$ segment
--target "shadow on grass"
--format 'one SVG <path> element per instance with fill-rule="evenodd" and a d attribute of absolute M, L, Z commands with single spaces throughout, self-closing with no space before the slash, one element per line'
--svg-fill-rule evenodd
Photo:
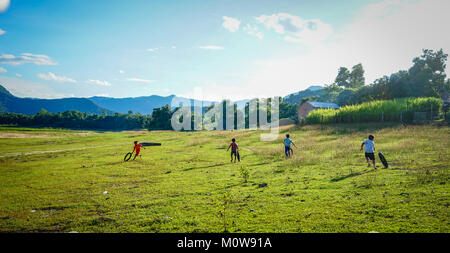
<path fill-rule="evenodd" d="M 370 169 L 372 170 L 367 170 L 360 172 L 354 172 L 350 174 L 340 177 L 334 178 L 329 181 L 333 182 L 338 182 L 352 177 L 359 176 L 370 172 L 377 171 L 374 169 Z"/>
<path fill-rule="evenodd" d="M 211 165 L 206 166 L 192 167 L 184 169 L 182 170 L 184 171 L 188 171 L 196 169 L 201 169 L 217 167 L 219 166 L 233 164 L 240 164 L 239 162 L 233 163 L 235 162 L 231 162 L 227 163 L 223 163 Z M 261 162 L 263 163 L 249 164 L 247 165 L 249 166 L 257 166 L 266 165 L 270 163 L 268 162 Z"/>
<path fill-rule="evenodd" d="M 268 162 L 260 162 L 262 163 L 250 164 L 248 165 L 250 166 L 257 166 L 266 165 L 270 163 Z"/>
<path fill-rule="evenodd" d="M 116 165 L 124 163 L 126 161 L 116 161 L 114 162 L 108 162 L 101 164 L 104 165 Z M 132 161 L 131 159 L 130 161 Z"/>
<path fill-rule="evenodd" d="M 226 163 L 221 163 L 219 164 L 210 165 L 206 166 L 194 167 L 184 169 L 183 171 L 188 171 L 196 169 L 199 169 L 210 168 L 219 166 L 226 165 Z"/>
<path fill-rule="evenodd" d="M 382 123 L 351 123 L 329 124 L 317 125 L 315 126 L 319 126 L 320 130 L 324 131 L 322 130 L 328 131 L 332 134 L 338 134 L 340 135 L 345 134 L 349 134 L 362 132 L 364 133 L 389 128 L 395 128 L 400 126 L 404 126 L 404 125 L 398 122 L 384 122 Z"/>

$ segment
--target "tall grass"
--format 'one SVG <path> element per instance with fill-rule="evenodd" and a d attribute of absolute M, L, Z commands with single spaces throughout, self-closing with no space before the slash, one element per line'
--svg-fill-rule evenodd
<path fill-rule="evenodd" d="M 427 98 L 406 98 L 390 100 L 384 100 L 368 102 L 357 105 L 344 106 L 337 110 L 331 109 L 318 109 L 309 113 L 305 120 L 305 124 L 314 124 L 345 123 L 370 122 L 379 122 L 383 121 L 390 122 L 412 122 L 414 118 L 414 112 L 426 112 L 430 113 L 432 111 L 433 115 L 437 115 L 442 107 L 442 101 L 438 98 L 431 97 Z"/>

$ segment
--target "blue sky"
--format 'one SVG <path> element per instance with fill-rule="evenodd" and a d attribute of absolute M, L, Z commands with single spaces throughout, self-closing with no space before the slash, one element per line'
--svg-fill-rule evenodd
<path fill-rule="evenodd" d="M 98 96 L 127 97 L 176 94 L 182 96 L 216 100 L 223 98 L 235 100 L 254 97 L 284 95 L 301 90 L 311 85 L 322 85 L 332 83 L 339 66 L 350 67 L 361 62 L 365 68 L 368 83 L 381 76 L 410 67 L 412 58 L 420 54 L 421 48 L 439 49 L 449 47 L 449 38 L 438 33 L 439 29 L 428 28 L 441 22 L 448 22 L 446 15 L 450 10 L 448 1 L 438 0 L 416 0 L 282 1 L 175 1 L 63 0 L 0 0 L 0 82 L 17 96 L 50 98 L 75 96 L 80 97 Z M 419 13 L 425 16 L 422 21 L 413 16 Z"/>

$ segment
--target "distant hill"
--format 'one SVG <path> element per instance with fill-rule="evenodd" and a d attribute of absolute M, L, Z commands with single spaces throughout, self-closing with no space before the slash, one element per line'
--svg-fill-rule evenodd
<path fill-rule="evenodd" d="M 75 110 L 86 113 L 92 113 L 101 114 L 105 111 L 109 114 L 114 112 L 127 113 L 131 111 L 134 113 L 139 113 L 145 115 L 152 114 L 154 108 L 159 108 L 168 104 L 173 109 L 178 106 L 196 103 L 205 111 L 208 106 L 219 102 L 213 101 L 204 101 L 180 97 L 174 95 L 166 96 L 160 96 L 156 95 L 148 96 L 123 98 L 101 97 L 97 96 L 88 98 L 72 98 L 52 99 L 20 98 L 13 95 L 6 89 L 0 85 L 0 112 L 9 112 L 29 114 L 34 114 L 43 109 L 53 113 L 62 112 L 70 110 Z M 239 109 L 243 109 L 249 100 L 247 99 L 232 102 L 236 103 Z"/>
<path fill-rule="evenodd" d="M 35 114 L 42 109 L 44 109 L 50 112 L 55 113 L 74 110 L 87 113 L 92 113 L 101 114 L 105 111 L 108 113 L 113 113 L 97 105 L 88 99 L 84 98 L 73 98 L 51 99 L 22 98 L 17 97 L 13 95 L 6 89 L 0 85 L 0 112 L 8 112 L 30 114 Z"/>
<path fill-rule="evenodd" d="M 311 86 L 306 89 L 309 90 L 307 89 L 314 91 L 323 89 L 323 86 Z"/>
<path fill-rule="evenodd" d="M 100 106 L 116 112 L 124 113 L 128 113 L 130 110 L 134 113 L 147 114 L 152 114 L 154 108 L 159 108 L 168 104 L 168 105 L 172 107 L 172 101 L 174 101 L 175 105 L 179 105 L 180 103 L 187 104 L 191 103 L 193 106 L 194 102 L 201 104 L 205 107 L 217 103 L 212 101 L 202 101 L 180 97 L 174 95 L 163 97 L 164 96 L 151 95 L 153 96 L 148 96 L 129 98 L 122 98 L 100 97 L 95 97 L 87 98 L 91 101 Z"/>
<path fill-rule="evenodd" d="M 323 87 L 321 86 L 311 86 L 306 89 L 305 90 L 290 94 L 284 97 L 283 100 L 285 102 L 293 104 L 298 104 L 300 103 L 302 98 L 310 97 L 314 96 L 318 96 L 322 95 L 323 91 Z"/>

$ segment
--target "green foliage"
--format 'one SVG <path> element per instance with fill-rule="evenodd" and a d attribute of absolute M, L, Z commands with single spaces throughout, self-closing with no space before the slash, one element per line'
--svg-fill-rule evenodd
<path fill-rule="evenodd" d="M 338 71 L 338 74 L 336 78 L 335 77 L 335 82 L 338 86 L 345 87 L 349 87 L 350 80 L 350 71 L 345 67 L 340 67 Z"/>
<path fill-rule="evenodd" d="M 324 91 L 320 96 L 315 99 L 313 99 L 314 101 L 327 102 L 332 102 L 334 103 L 339 95 L 344 89 L 335 84 L 333 84 L 325 86 Z"/>
<path fill-rule="evenodd" d="M 445 71 L 448 54 L 445 54 L 442 49 L 441 49 L 436 52 L 428 49 L 424 49 L 422 55 L 419 57 L 414 58 L 413 63 L 415 64 L 408 70 L 413 87 L 412 91 L 414 96 L 437 96 L 439 91 L 445 84 L 445 80 L 446 76 Z"/>
<path fill-rule="evenodd" d="M 364 103 L 357 105 L 344 106 L 337 110 L 331 109 L 320 109 L 310 112 L 307 116 L 305 122 L 307 124 L 321 124 L 341 123 L 374 122 L 389 121 L 400 122 L 400 116 L 403 122 L 413 122 L 414 112 L 421 112 L 430 111 L 433 107 L 433 114 L 438 114 L 443 102 L 438 98 L 402 98 L 404 99 L 385 100 L 375 101 Z"/>
<path fill-rule="evenodd" d="M 171 118 L 173 113 L 171 110 L 169 105 L 166 105 L 160 108 L 154 108 L 148 129 L 151 130 L 167 130 L 172 129 L 171 124 Z"/>
<path fill-rule="evenodd" d="M 363 67 L 361 63 L 358 64 L 352 67 L 352 70 L 350 74 L 349 83 L 348 87 L 345 88 L 359 88 L 365 85 L 364 71 Z"/>
<path fill-rule="evenodd" d="M 337 104 L 341 105 L 348 105 L 352 104 L 352 98 L 354 97 L 355 91 L 354 89 L 346 89 L 339 93 L 336 100 Z"/>
<path fill-rule="evenodd" d="M 413 66 L 407 71 L 402 70 L 389 76 L 385 76 L 376 80 L 373 84 L 363 87 L 356 92 L 351 100 L 354 103 L 358 103 L 375 100 L 408 97 L 439 97 L 439 91 L 446 85 L 445 80 L 446 76 L 445 71 L 446 66 L 445 64 L 448 55 L 443 53 L 442 49 L 436 52 L 432 50 L 424 49 L 422 55 L 413 59 Z"/>
<path fill-rule="evenodd" d="M 285 102 L 281 102 L 279 105 L 279 117 L 280 119 L 284 118 L 288 118 L 293 120 L 298 121 L 297 108 L 298 107 L 296 104 L 292 104 Z"/>
<path fill-rule="evenodd" d="M 155 108 L 152 115 L 142 115 L 139 113 L 134 114 L 131 110 L 126 114 L 120 113 L 116 113 L 109 115 L 105 113 L 101 115 L 97 114 L 90 114 L 77 111 L 69 111 L 57 113 L 52 113 L 42 109 L 35 115 L 29 115 L 13 113 L 0 113 L 0 124 L 24 126 L 63 128 L 78 129 L 121 130 L 142 129 L 146 128 L 152 130 L 171 130 L 171 117 L 173 113 L 168 105 L 159 108 Z"/>
<path fill-rule="evenodd" d="M 77 111 L 70 111 L 55 113 L 49 112 L 42 108 L 36 115 L 29 115 L 13 113 L 0 113 L 0 124 L 15 125 L 23 126 L 44 127 L 60 128 L 81 129 L 130 130 L 128 129 L 141 129 L 146 128 L 149 123 L 151 117 L 138 114 L 129 114 L 115 113 L 111 115 L 104 114 L 100 115 L 96 114 L 90 114 Z"/>
<path fill-rule="evenodd" d="M 361 63 L 358 64 L 353 66 L 351 72 L 345 67 L 340 67 L 338 71 L 338 74 L 335 79 L 335 82 L 338 86 L 346 88 L 357 88 L 361 87 L 365 85 L 364 71 L 363 67 Z"/>
<path fill-rule="evenodd" d="M 248 166 L 244 165 L 241 165 L 240 168 L 240 174 L 244 180 L 244 181 L 246 184 L 250 175 L 250 172 Z"/>
<path fill-rule="evenodd" d="M 229 190 L 225 190 L 223 194 L 218 196 L 214 200 L 214 204 L 215 210 L 217 215 L 221 221 L 223 232 L 229 232 L 230 214 L 230 206 L 232 202 L 232 197 L 233 197 L 230 191 Z"/>

